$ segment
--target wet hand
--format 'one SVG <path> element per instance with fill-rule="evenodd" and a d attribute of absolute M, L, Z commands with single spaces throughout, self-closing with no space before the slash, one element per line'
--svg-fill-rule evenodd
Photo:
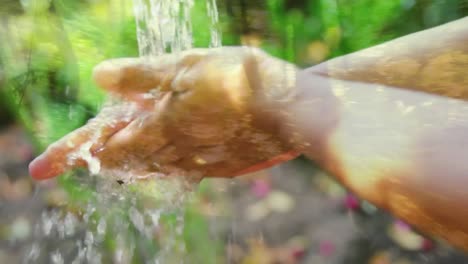
<path fill-rule="evenodd" d="M 52 145 L 30 165 L 31 175 L 38 180 L 56 176 L 75 167 L 86 166 L 92 171 L 103 170 L 125 175 L 133 174 L 138 175 L 184 173 L 188 175 L 230 177 L 271 166 L 279 162 L 293 158 L 297 155 L 281 137 L 280 107 L 293 101 L 296 67 L 290 64 L 272 57 L 257 49 L 242 47 L 227 47 L 216 49 L 195 49 L 176 54 L 165 55 L 154 58 L 136 58 L 108 60 L 95 67 L 94 77 L 99 86 L 121 98 L 121 102 L 104 107 L 98 115 L 81 128 L 71 133 Z M 100 168 L 92 168 L 93 160 L 99 159 Z"/>

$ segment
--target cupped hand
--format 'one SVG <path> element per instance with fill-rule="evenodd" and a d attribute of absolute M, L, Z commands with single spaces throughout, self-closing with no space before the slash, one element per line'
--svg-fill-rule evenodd
<path fill-rule="evenodd" d="M 141 175 L 183 173 L 205 177 L 230 177 L 268 167 L 297 156 L 282 135 L 280 116 L 281 108 L 294 100 L 294 87 L 297 68 L 293 65 L 272 57 L 258 49 L 243 47 L 225 47 L 216 49 L 195 49 L 176 54 L 170 54 L 152 58 L 130 58 L 109 60 L 97 65 L 94 71 L 94 78 L 98 85 L 120 99 L 119 102 L 104 106 L 99 114 L 85 125 L 53 144 L 30 164 L 30 173 L 36 179 L 44 179 L 57 176 L 75 167 L 87 167 L 93 173 L 106 171 L 125 179 L 125 175 Z"/>

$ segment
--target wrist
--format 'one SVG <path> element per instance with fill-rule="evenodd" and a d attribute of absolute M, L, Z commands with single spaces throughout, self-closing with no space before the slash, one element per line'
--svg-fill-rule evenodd
<path fill-rule="evenodd" d="M 298 71 L 295 79 L 295 83 L 292 89 L 290 99 L 281 103 L 278 113 L 281 125 L 281 138 L 293 148 L 307 155 L 315 157 L 326 153 L 321 153 L 328 145 L 328 139 L 337 125 L 339 120 L 339 101 L 331 89 L 331 79 L 318 75 L 313 72 L 313 67 L 309 69 Z"/>

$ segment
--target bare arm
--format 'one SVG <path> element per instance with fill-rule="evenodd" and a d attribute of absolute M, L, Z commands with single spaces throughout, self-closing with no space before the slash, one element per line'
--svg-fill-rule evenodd
<path fill-rule="evenodd" d="M 466 45 L 461 45 L 460 41 L 465 43 L 468 35 L 468 19 L 449 24 L 459 30 L 451 42 L 446 42 L 449 48 L 442 47 L 437 38 L 444 38 L 437 34 L 432 36 L 434 45 L 431 49 L 429 32 L 420 33 L 393 42 L 333 60 L 317 68 L 313 67 L 299 74 L 297 84 L 299 101 L 285 110 L 287 136 L 301 151 L 339 179 L 342 183 L 362 197 L 389 211 L 426 232 L 446 239 L 458 247 L 468 250 L 468 178 L 468 102 L 418 91 L 404 90 L 397 87 L 426 91 L 442 95 L 466 99 L 468 94 L 468 61 Z M 400 65 L 375 62 L 370 56 L 385 47 Z M 417 35 L 426 37 L 423 47 L 413 46 Z M 420 63 L 419 69 L 412 71 L 406 67 L 415 61 Z M 440 56 L 442 65 L 433 68 L 431 64 L 437 62 Z M 404 43 L 409 43 L 406 47 L 411 50 L 397 49 Z M 440 33 L 444 28 L 436 28 L 431 33 Z M 379 72 L 378 67 L 388 67 L 387 71 Z M 398 71 L 408 75 L 404 79 Z M 425 56 L 432 53 L 432 57 Z"/>
<path fill-rule="evenodd" d="M 311 69 L 316 73 L 338 79 L 380 84 L 402 88 L 423 91 L 456 98 L 468 99 L 468 17 L 444 25 L 396 39 L 379 45 L 341 57 L 335 58 Z"/>

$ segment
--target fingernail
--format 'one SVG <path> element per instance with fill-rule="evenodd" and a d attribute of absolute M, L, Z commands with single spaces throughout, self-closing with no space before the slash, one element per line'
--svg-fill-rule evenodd
<path fill-rule="evenodd" d="M 52 163 L 49 159 L 42 154 L 33 160 L 29 165 L 29 172 L 32 177 L 36 180 L 42 180 L 54 177 L 61 173 L 56 170 L 56 168 L 54 171 L 54 167 Z"/>
<path fill-rule="evenodd" d="M 98 86 L 107 90 L 115 91 L 119 89 L 119 84 L 122 77 L 122 73 L 121 69 L 116 62 L 112 61 L 106 61 L 101 63 L 94 67 L 93 72 L 93 77 Z"/>

